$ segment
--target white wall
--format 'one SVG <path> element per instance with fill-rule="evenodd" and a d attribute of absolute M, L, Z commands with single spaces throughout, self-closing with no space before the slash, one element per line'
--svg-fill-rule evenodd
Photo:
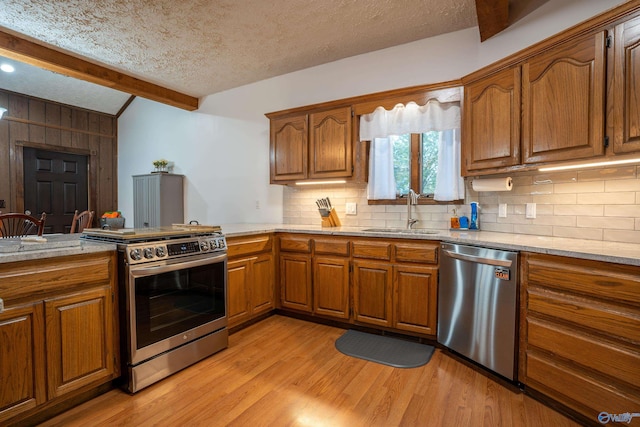
<path fill-rule="evenodd" d="M 386 90 L 445 81 L 459 78 L 623 2 L 619 0 L 551 0 L 500 34 L 480 44 L 477 27 L 345 59 L 262 81 L 202 98 L 198 112 L 188 112 L 139 98 L 130 105 L 118 121 L 118 188 L 119 208 L 126 218 L 133 218 L 132 175 L 151 172 L 154 159 L 165 158 L 175 163 L 174 172 L 186 175 L 185 220 L 195 220 L 210 224 L 236 223 L 283 222 L 283 192 L 281 186 L 269 185 L 269 124 L 264 113 Z"/>

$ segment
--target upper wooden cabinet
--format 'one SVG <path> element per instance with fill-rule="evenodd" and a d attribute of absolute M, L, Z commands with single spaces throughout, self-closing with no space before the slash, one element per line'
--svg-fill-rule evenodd
<path fill-rule="evenodd" d="M 606 69 L 605 56 L 605 32 L 599 33 L 560 45 L 549 51 L 533 57 L 524 63 L 522 69 L 522 134 L 523 160 L 525 164 L 588 158 L 604 154 L 604 137 L 605 73 Z"/>
<path fill-rule="evenodd" d="M 351 141 L 351 107 L 347 107 L 309 115 L 309 126 L 310 130 L 309 139 L 310 154 L 309 163 L 309 178 L 323 178 L 350 177 L 353 171 Z"/>
<path fill-rule="evenodd" d="M 612 114 L 610 118 L 609 132 L 613 140 L 613 151 L 617 154 L 636 152 L 640 151 L 640 16 L 615 27 L 614 32 L 613 55 L 613 82 L 610 103 Z"/>
<path fill-rule="evenodd" d="M 285 183 L 309 179 L 350 178 L 353 172 L 352 115 L 350 106 L 330 110 L 301 115 L 282 118 L 272 118 L 270 124 L 270 161 L 271 183 Z"/>
<path fill-rule="evenodd" d="M 521 69 L 519 65 L 505 70 L 464 87 L 464 103 L 463 130 L 465 137 L 465 143 L 463 149 L 463 169 L 469 171 L 490 168 L 496 168 L 516 165 L 520 163 L 520 89 Z"/>
<path fill-rule="evenodd" d="M 308 138 L 307 121 L 307 115 L 281 119 L 272 119 L 270 125 L 270 137 L 271 141 L 270 152 L 270 163 L 271 183 L 282 181 L 299 180 L 307 178 Z"/>

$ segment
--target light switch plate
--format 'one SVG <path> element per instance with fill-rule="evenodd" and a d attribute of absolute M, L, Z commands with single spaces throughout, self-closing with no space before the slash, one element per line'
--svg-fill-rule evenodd
<path fill-rule="evenodd" d="M 356 215 L 357 213 L 357 204 L 355 203 L 346 203 L 346 214 L 349 215 Z"/>
<path fill-rule="evenodd" d="M 506 218 L 507 216 L 507 204 L 505 203 L 500 203 L 498 209 L 498 217 L 501 218 Z"/>
<path fill-rule="evenodd" d="M 535 219 L 536 217 L 536 203 L 527 203 L 526 206 L 525 213 L 525 217 L 529 219 Z"/>

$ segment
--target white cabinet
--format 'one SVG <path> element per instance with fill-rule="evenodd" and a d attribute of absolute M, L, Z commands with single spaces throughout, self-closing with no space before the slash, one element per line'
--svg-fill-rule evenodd
<path fill-rule="evenodd" d="M 158 174 L 137 175 L 133 177 L 134 213 L 134 227 L 139 228 L 169 226 L 174 223 L 184 223 L 183 180 L 184 176 L 180 175 L 164 173 L 156 173 Z"/>

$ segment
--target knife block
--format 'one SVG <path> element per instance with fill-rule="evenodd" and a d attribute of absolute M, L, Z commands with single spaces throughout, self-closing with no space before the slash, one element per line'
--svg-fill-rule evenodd
<path fill-rule="evenodd" d="M 327 216 L 323 216 L 321 217 L 322 223 L 321 222 L 322 227 L 334 227 L 341 226 L 341 223 L 334 208 L 332 208 L 329 212 Z"/>

